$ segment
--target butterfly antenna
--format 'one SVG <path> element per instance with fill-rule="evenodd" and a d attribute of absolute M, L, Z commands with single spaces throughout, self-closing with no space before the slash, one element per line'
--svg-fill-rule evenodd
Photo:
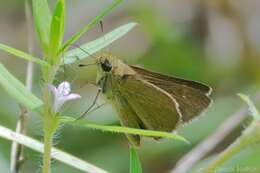
<path fill-rule="evenodd" d="M 97 63 L 91 63 L 89 64 L 79 64 L 78 67 L 84 67 L 93 65 L 97 65 Z"/>
<path fill-rule="evenodd" d="M 91 57 L 95 59 L 97 59 L 97 57 L 96 57 L 85 50 L 78 45 L 77 44 L 73 44 L 73 46 L 81 50 L 85 53 Z M 93 65 L 97 65 L 99 63 L 91 63 L 89 64 L 78 64 L 78 67 L 84 67 Z M 79 60 L 80 60 L 77 56 L 76 58 Z"/>
<path fill-rule="evenodd" d="M 104 33 L 103 21 L 101 19 L 99 22 L 101 29 L 103 35 Z"/>
<path fill-rule="evenodd" d="M 101 30 L 103 36 L 104 44 L 106 43 L 106 37 L 104 33 L 104 29 L 103 20 L 100 20 L 99 22 Z M 108 47 L 104 48 L 106 49 L 106 52 L 108 52 Z"/>
<path fill-rule="evenodd" d="M 88 55 L 93 58 L 95 59 L 98 58 L 87 51 L 83 49 L 83 48 L 76 44 L 73 44 L 73 46 L 81 50 Z"/>

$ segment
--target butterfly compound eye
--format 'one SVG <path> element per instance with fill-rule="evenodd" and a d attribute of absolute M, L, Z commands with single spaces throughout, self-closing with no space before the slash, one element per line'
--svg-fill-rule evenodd
<path fill-rule="evenodd" d="M 110 72 L 112 68 L 112 65 L 109 60 L 105 59 L 102 63 L 101 61 L 101 65 L 102 69 L 106 72 Z"/>

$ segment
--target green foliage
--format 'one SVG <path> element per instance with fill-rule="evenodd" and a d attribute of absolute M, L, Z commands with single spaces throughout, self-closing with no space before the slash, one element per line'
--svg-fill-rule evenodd
<path fill-rule="evenodd" d="M 42 65 L 42 75 L 45 80 L 42 89 L 42 95 L 43 101 L 34 96 L 23 84 L 14 77 L 0 64 L 0 82 L 4 89 L 20 103 L 31 110 L 35 110 L 40 107 L 42 107 L 41 112 L 37 112 L 42 115 L 44 136 L 44 148 L 41 146 L 40 152 L 44 149 L 43 158 L 43 164 L 42 173 L 49 173 L 51 169 L 51 152 L 53 136 L 57 129 L 59 124 L 60 113 L 55 114 L 50 111 L 52 109 L 51 98 L 48 87 L 53 81 L 59 68 L 61 55 L 67 49 L 69 45 L 73 43 L 82 35 L 109 13 L 112 9 L 122 2 L 122 0 L 114 0 L 112 4 L 93 20 L 78 32 L 71 37 L 63 46 L 62 44 L 64 33 L 65 1 L 63 0 L 57 0 L 53 13 L 51 14 L 47 0 L 33 0 L 32 5 L 35 24 L 43 54 L 46 61 L 34 57 L 21 51 L 5 45 L 0 44 L 0 49 L 1 49 L 16 56 Z M 92 45 L 90 53 L 93 53 L 103 48 L 112 42 L 121 37 L 134 27 L 136 23 L 130 23 L 119 28 L 113 32 L 108 34 L 108 42 L 104 42 L 99 39 L 86 45 L 87 48 Z M 78 160 L 81 164 L 76 163 L 77 166 L 72 165 L 84 171 L 93 172 L 107 172 L 97 168 L 96 168 L 70 156 L 65 163 L 70 164 L 69 159 Z M 139 133 L 129 129 L 121 129 L 117 127 L 111 127 L 101 126 L 93 124 L 88 124 L 92 128 L 117 132 Z M 150 132 L 139 132 L 140 134 L 147 135 L 162 135 L 171 138 L 182 140 L 185 140 L 176 135 L 162 134 L 154 134 Z M 10 139 L 28 146 L 23 140 L 19 141 L 15 138 Z M 69 155 L 63 154 L 64 158 L 68 157 Z M 28 145 L 35 149 L 33 145 Z M 30 140 L 28 137 L 26 141 Z"/>
<path fill-rule="evenodd" d="M 253 122 L 243 131 L 242 135 L 235 140 L 230 146 L 221 153 L 218 155 L 216 157 L 203 171 L 203 173 L 213 173 L 217 170 L 220 169 L 223 164 L 228 161 L 237 154 L 242 151 L 249 147 L 251 147 L 255 144 L 260 142 L 260 132 L 259 115 L 258 111 L 251 100 L 250 101 L 249 97 L 243 94 L 238 94 L 241 99 L 242 99 L 248 104 L 250 112 L 251 112 L 254 118 Z"/>
<path fill-rule="evenodd" d="M 4 50 L 18 57 L 43 65 L 43 75 L 45 79 L 54 79 L 55 76 L 60 64 L 58 64 L 61 53 L 66 53 L 65 63 L 68 64 L 72 63 L 79 59 L 87 58 L 89 55 L 80 49 L 82 49 L 91 54 L 95 53 L 116 40 L 120 38 L 136 26 L 136 23 L 129 23 L 122 26 L 91 42 L 82 45 L 78 48 L 66 52 L 67 48 L 76 41 L 86 32 L 97 23 L 122 1 L 123 0 L 114 0 L 113 3 L 78 32 L 71 37 L 68 41 L 62 44 L 64 32 L 64 27 L 65 5 L 64 0 L 58 0 L 51 15 L 47 0 L 32 0 L 35 25 L 44 57 L 46 61 L 41 60 L 23 52 L 1 44 L 0 49 Z M 1 65 L 0 68 L 0 81 L 6 91 L 23 104 L 30 109 L 34 110 L 44 105 L 44 109 L 43 119 L 45 130 L 45 135 L 50 137 L 45 144 L 50 151 L 52 143 L 52 135 L 56 130 L 58 126 L 55 121 L 56 115 L 52 115 L 48 112 L 52 105 L 48 102 L 51 98 L 46 87 L 48 83 L 52 83 L 53 80 L 46 80 L 43 86 L 42 95 L 44 103 L 27 90 L 26 89 L 21 82 L 16 79 Z M 68 123 L 88 128 L 111 132 L 118 133 L 126 133 L 140 135 L 150 137 L 161 137 L 188 142 L 185 138 L 176 134 L 147 130 L 136 129 L 124 127 L 100 125 L 84 121 L 74 121 L 76 120 L 68 117 L 63 117 L 62 121 Z M 61 160 L 63 159 L 67 159 L 66 164 L 71 165 L 85 172 L 106 172 L 99 168 L 93 171 L 93 165 L 89 165 L 81 160 L 71 156 L 66 153 L 58 154 L 56 153 L 51 156 L 59 156 Z M 142 173 L 142 168 L 137 152 L 134 148 L 130 148 L 130 173 Z M 38 144 L 34 145 L 35 143 L 25 136 L 9 139 L 18 142 L 22 139 L 21 143 L 34 149 L 37 148 Z M 44 170 L 48 170 L 51 165 L 45 164 L 43 165 Z M 46 161 L 50 160 L 51 155 L 45 155 Z M 73 163 L 73 164 L 67 160 L 78 161 Z M 52 78 L 48 78 L 45 76 L 52 76 Z M 29 144 L 25 141 L 30 142 Z M 42 152 L 43 149 L 39 150 Z"/>
<path fill-rule="evenodd" d="M 50 32 L 51 20 L 51 14 L 47 0 L 32 0 L 32 6 L 33 14 L 36 30 L 37 31 L 40 43 L 41 46 L 45 55 L 47 55 L 48 51 L 49 43 Z"/>
<path fill-rule="evenodd" d="M 142 168 L 140 160 L 138 156 L 138 154 L 135 148 L 134 147 L 130 147 L 130 173 L 142 173 Z"/>
<path fill-rule="evenodd" d="M 32 110 L 36 111 L 35 110 L 43 105 L 43 102 L 35 96 L 18 80 L 11 74 L 8 71 L 1 63 L 0 65 L 0 83 L 5 90 L 21 104 L 27 107 L 28 109 Z"/>
<path fill-rule="evenodd" d="M 59 50 L 61 47 L 63 39 L 64 33 L 64 23 L 65 7 L 64 0 L 58 0 L 53 13 L 51 24 L 50 36 L 49 53 L 49 58 L 53 58 L 55 62 L 55 59 L 58 55 Z"/>
<path fill-rule="evenodd" d="M 122 3 L 123 0 L 114 0 L 111 4 L 110 6 L 109 6 L 97 16 L 89 23 L 85 26 L 79 31 L 73 35 L 70 39 L 66 41 L 61 50 L 61 52 L 64 52 L 70 45 L 74 43 L 86 32 L 91 28 L 97 24 L 101 19 L 102 21 L 102 18 L 109 14 L 115 7 L 121 3 Z"/>
<path fill-rule="evenodd" d="M 259 143 L 260 141 L 260 129 L 259 122 L 253 122 L 252 124 L 245 129 L 240 137 L 235 140 L 228 148 L 218 155 L 216 157 L 205 169 L 203 172 L 204 173 L 212 173 L 221 168 L 221 165 L 222 167 L 224 163 L 228 161 L 240 152 L 244 150 L 249 147 L 251 147 L 255 144 Z M 234 167 L 236 166 L 234 165 L 233 165 Z"/>
<path fill-rule="evenodd" d="M 66 53 L 65 60 L 65 64 L 69 64 L 73 63 L 78 60 L 81 60 L 86 58 L 93 54 L 102 49 L 123 36 L 127 33 L 137 25 L 136 23 L 128 23 L 117 28 L 101 37 L 95 40 L 82 45 L 78 48 L 73 49 L 67 52 Z M 86 54 L 87 51 L 90 54 Z"/>
<path fill-rule="evenodd" d="M 52 158 L 53 158 L 67 164 L 72 166 L 73 167 L 85 172 L 96 173 L 108 173 L 108 172 L 89 163 L 71 155 L 53 147 L 52 148 Z M 34 139 L 29 137 L 15 132 L 7 128 L 0 125 L 0 137 L 10 140 L 14 141 L 21 144 L 25 146 L 41 153 L 43 153 L 43 143 L 40 142 Z"/>
<path fill-rule="evenodd" d="M 247 104 L 249 108 L 249 110 L 255 121 L 256 120 L 260 120 L 260 116 L 259 112 L 256 108 L 254 104 L 251 99 L 247 96 L 243 94 L 238 94 L 239 97 L 246 103 L 247 103 Z"/>
<path fill-rule="evenodd" d="M 64 115 L 61 119 L 61 122 L 83 127 L 94 129 L 98 130 L 111 132 L 118 133 L 124 133 L 138 135 L 150 137 L 160 137 L 172 139 L 182 141 L 188 143 L 189 143 L 185 138 L 179 135 L 171 133 L 157 131 L 149 130 L 145 130 L 132 128 L 117 126 L 100 125 L 89 122 L 85 120 L 77 120 L 71 117 L 65 116 Z"/>
<path fill-rule="evenodd" d="M 31 61 L 37 63 L 37 64 L 49 67 L 50 66 L 46 61 L 42 60 L 39 58 L 34 57 L 31 55 L 26 53 L 14 48 L 8 46 L 0 43 L 0 49 L 5 51 L 11 54 L 16 56 L 17 57 L 24 59 L 28 61 Z"/>

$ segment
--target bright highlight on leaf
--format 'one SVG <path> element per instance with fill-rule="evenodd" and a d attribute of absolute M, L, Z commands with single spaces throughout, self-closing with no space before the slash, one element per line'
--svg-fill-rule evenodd
<path fill-rule="evenodd" d="M 160 131 L 146 130 L 131 128 L 118 126 L 100 125 L 89 122 L 85 120 L 77 120 L 77 122 L 75 118 L 64 116 L 61 118 L 61 122 L 66 123 L 72 124 L 73 125 L 77 125 L 88 128 L 104 131 L 119 133 L 124 133 L 138 135 L 150 137 L 161 137 L 166 138 L 183 141 L 183 142 L 190 143 L 185 138 L 179 135 L 172 133 L 162 132 Z"/>
<path fill-rule="evenodd" d="M 239 93 L 238 95 L 242 100 L 246 102 L 249 107 L 249 111 L 250 111 L 252 115 L 255 120 L 260 120 L 260 116 L 259 112 L 256 108 L 254 104 L 251 99 L 247 96 L 243 94 Z"/>
<path fill-rule="evenodd" d="M 60 48 L 62 44 L 64 32 L 64 28 L 65 6 L 64 0 L 58 0 L 53 13 L 51 24 L 50 35 L 49 52 L 49 56 L 50 58 L 54 58 L 59 55 L 58 54 Z"/>
<path fill-rule="evenodd" d="M 14 48 L 8 46 L 0 43 L 0 49 L 9 53 L 23 59 L 34 62 L 40 65 L 47 66 L 49 67 L 50 65 L 45 61 L 38 58 L 34 57 L 31 55 L 26 53 Z"/>
<path fill-rule="evenodd" d="M 101 37 L 95 40 L 82 45 L 78 48 L 73 49 L 67 52 L 65 56 L 65 64 L 70 64 L 75 62 L 76 61 L 89 57 L 89 55 L 90 54 L 91 54 L 93 54 L 102 49 L 123 36 L 127 33 L 137 25 L 137 23 L 128 23 L 117 28 Z M 85 53 L 88 52 L 88 54 Z"/>
<path fill-rule="evenodd" d="M 35 25 L 37 33 L 38 33 L 40 44 L 46 56 L 47 52 L 48 54 L 49 40 L 50 32 L 51 18 L 51 14 L 47 0 L 32 0 L 32 8 Z"/>
<path fill-rule="evenodd" d="M 142 173 L 142 168 L 140 160 L 138 156 L 138 154 L 135 148 L 134 147 L 130 147 L 130 173 Z"/>
<path fill-rule="evenodd" d="M 43 105 L 42 101 L 35 96 L 18 80 L 11 74 L 9 73 L 5 67 L 1 64 L 0 65 L 0 85 L 14 98 L 21 104 L 25 106 L 29 109 L 31 110 L 35 110 L 41 106 Z"/>
<path fill-rule="evenodd" d="M 108 172 L 98 167 L 80 159 L 74 156 L 60 150 L 53 147 L 51 153 L 52 158 L 53 158 L 67 164 L 84 172 L 93 173 L 108 173 Z M 14 132 L 11 130 L 7 128 L 0 125 L 0 137 L 2 137 L 6 139 L 14 141 L 23 145 L 36 151 L 43 153 L 43 144 L 36 140 L 24 135 Z"/>

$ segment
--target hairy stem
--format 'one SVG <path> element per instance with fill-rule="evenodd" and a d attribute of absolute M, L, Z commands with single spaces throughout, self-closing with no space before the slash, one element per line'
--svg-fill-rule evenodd
<path fill-rule="evenodd" d="M 55 133 L 58 126 L 58 119 L 59 119 L 58 115 L 54 115 L 51 110 L 50 99 L 50 94 L 48 88 L 49 81 L 46 81 L 43 90 L 44 111 L 43 116 L 44 135 L 44 144 L 43 163 L 43 168 L 42 173 L 50 173 L 51 171 L 51 155 L 52 141 L 54 133 Z M 52 75 L 50 76 L 54 76 L 56 75 Z"/>
<path fill-rule="evenodd" d="M 45 129 L 49 127 L 45 127 L 44 138 L 44 147 L 43 164 L 43 168 L 42 173 L 50 173 L 51 171 L 51 156 L 52 140 L 52 133 L 47 129 Z"/>
<path fill-rule="evenodd" d="M 43 89 L 43 93 L 44 109 L 43 119 L 44 133 L 44 144 L 43 161 L 43 166 L 42 173 L 50 173 L 51 171 L 50 166 L 51 168 L 51 156 L 52 138 L 52 134 L 50 126 L 51 124 L 51 116 L 49 112 L 50 105 L 49 104 L 49 95 L 48 86 L 47 81 Z"/>
<path fill-rule="evenodd" d="M 56 131 L 56 130 L 58 126 L 58 121 L 59 117 L 51 114 L 46 114 L 46 115 L 44 118 L 44 145 L 43 162 L 43 168 L 42 173 L 50 173 L 51 171 L 51 150 L 53 142 L 53 136 Z"/>

